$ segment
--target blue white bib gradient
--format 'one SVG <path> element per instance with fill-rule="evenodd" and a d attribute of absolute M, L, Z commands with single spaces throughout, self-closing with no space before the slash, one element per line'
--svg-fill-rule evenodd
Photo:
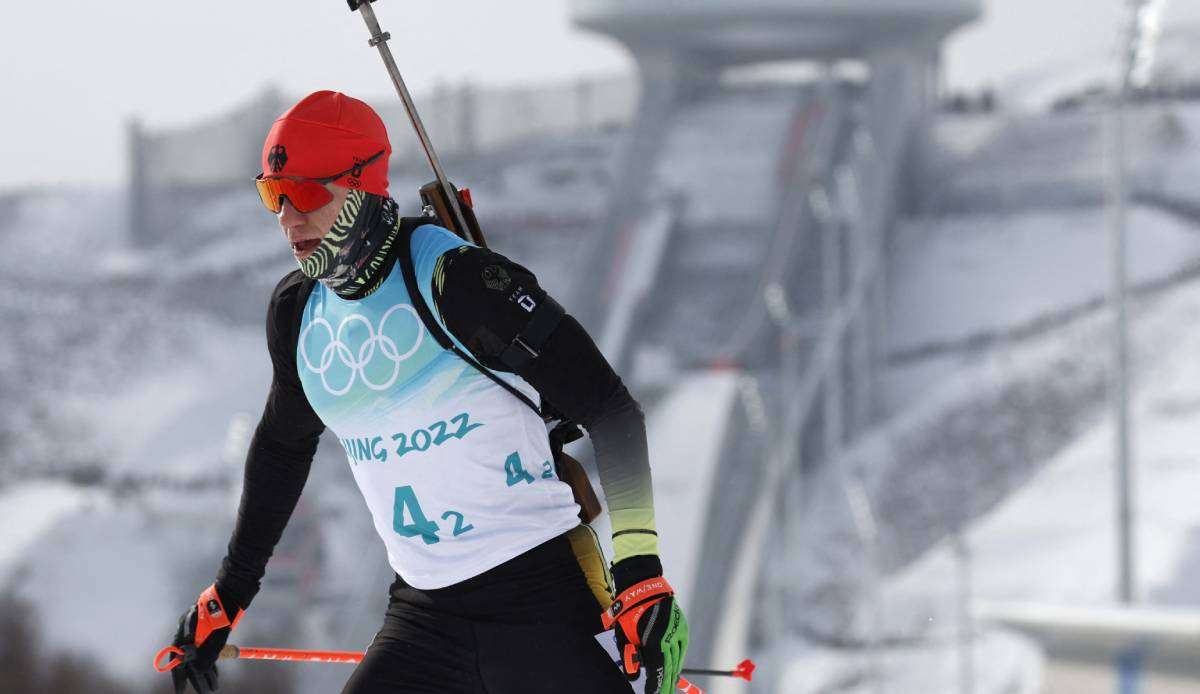
<path fill-rule="evenodd" d="M 378 290 L 360 301 L 346 301 L 318 282 L 304 309 L 297 349 L 297 371 L 310 404 L 345 447 L 350 468 L 372 514 L 392 567 L 408 584 L 420 589 L 441 588 L 475 576 L 579 525 L 578 510 L 569 487 L 555 476 L 545 425 L 527 406 L 447 349 L 443 349 L 427 331 L 413 307 L 400 269 L 396 266 Z M 428 306 L 434 307 L 431 286 L 435 265 L 441 255 L 465 244 L 460 238 L 437 226 L 427 224 L 413 231 L 411 249 L 418 285 Z M 538 403 L 536 390 L 515 374 L 496 373 Z"/>

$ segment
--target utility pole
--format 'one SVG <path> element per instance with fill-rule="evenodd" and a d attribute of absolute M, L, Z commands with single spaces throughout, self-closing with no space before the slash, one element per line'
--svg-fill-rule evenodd
<path fill-rule="evenodd" d="M 1130 604 L 1133 598 L 1133 555 L 1130 444 L 1128 401 L 1128 346 L 1126 258 L 1127 190 L 1125 152 L 1125 103 L 1128 96 L 1129 78 L 1136 49 L 1137 22 L 1136 15 L 1140 0 L 1130 0 L 1131 16 L 1128 32 L 1121 48 L 1121 64 L 1112 95 L 1109 118 L 1108 185 L 1107 196 L 1110 261 L 1110 303 L 1113 314 L 1113 329 L 1111 349 L 1110 398 L 1114 428 L 1115 481 L 1118 571 L 1118 602 Z"/>
<path fill-rule="evenodd" d="M 1107 200 L 1110 255 L 1110 303 L 1113 313 L 1112 363 L 1110 385 L 1110 398 L 1114 423 L 1115 484 L 1118 563 L 1118 602 L 1128 605 L 1134 601 L 1136 593 L 1136 546 L 1134 534 L 1134 482 L 1131 458 L 1131 429 L 1129 411 L 1129 362 L 1127 294 L 1127 230 L 1128 204 L 1126 108 L 1134 83 L 1145 80 L 1152 60 L 1157 31 L 1157 20 L 1166 0 L 1125 0 L 1128 9 L 1127 22 L 1121 37 L 1119 64 L 1110 103 Z"/>

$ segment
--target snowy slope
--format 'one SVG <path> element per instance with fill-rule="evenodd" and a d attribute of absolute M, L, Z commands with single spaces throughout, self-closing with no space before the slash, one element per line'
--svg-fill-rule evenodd
<path fill-rule="evenodd" d="M 82 492 L 73 486 L 32 482 L 18 485 L 0 500 L 0 513 L 20 516 L 19 535 L 29 536 L 21 551 L 0 553 L 0 567 L 20 568 L 10 585 L 37 609 L 44 642 L 49 648 L 93 655 L 129 682 L 147 678 L 148 654 L 171 633 L 173 621 L 192 595 L 210 582 L 231 524 L 233 490 L 192 493 L 100 491 Z M 265 393 L 267 375 L 261 337 L 244 329 L 228 329 L 211 323 L 193 352 L 179 355 L 177 365 L 128 374 L 129 380 L 107 398 L 88 391 L 72 393 L 67 403 L 81 421 L 95 422 L 91 444 L 104 454 L 106 474 L 116 479 L 173 480 L 185 485 L 188 480 L 224 474 L 236 481 L 237 473 L 222 466 L 229 424 L 238 413 L 258 412 Z M 111 638 L 97 641 L 89 630 L 78 628 L 80 614 L 123 627 Z M 138 609 L 130 611 L 127 596 L 138 595 Z"/>
<path fill-rule="evenodd" d="M 1154 604 L 1200 604 L 1197 560 L 1200 556 L 1200 510 L 1195 493 L 1200 487 L 1200 467 L 1193 463 L 1200 440 L 1200 365 L 1194 356 L 1200 352 L 1200 284 L 1190 283 L 1146 307 L 1135 323 L 1139 348 L 1133 405 L 1138 561 L 1140 598 Z M 969 535 L 976 594 L 980 599 L 1029 600 L 1082 605 L 1111 603 L 1115 594 L 1115 549 L 1111 421 L 1106 417 L 1072 441 L 1027 486 L 970 527 Z M 950 552 L 942 546 L 913 566 L 896 582 L 897 601 L 920 595 L 934 603 L 945 598 L 929 586 L 943 586 L 953 569 Z"/>
<path fill-rule="evenodd" d="M 892 352 L 910 352 L 938 344 L 953 343 L 978 334 L 1004 332 L 1049 315 L 1070 310 L 1104 298 L 1108 292 L 1106 218 L 1102 208 L 1030 211 L 1005 215 L 993 214 L 910 221 L 898 231 L 892 262 L 888 333 Z M 1160 211 L 1138 207 L 1131 214 L 1129 281 L 1139 284 L 1164 278 L 1200 264 L 1200 230 L 1191 224 Z"/>
<path fill-rule="evenodd" d="M 847 479 L 828 469 L 812 480 L 793 565 L 767 567 L 794 588 L 790 598 L 807 607 L 792 616 L 811 638 L 769 649 L 768 656 L 782 658 L 797 676 L 806 666 L 825 668 L 811 676 L 826 684 L 847 679 L 869 692 L 870 666 L 861 650 L 829 651 L 829 639 L 864 646 L 876 639 L 885 646 L 890 692 L 953 691 L 959 570 L 953 546 L 944 537 L 956 527 L 967 526 L 972 598 L 1094 604 L 1108 602 L 1114 594 L 1111 431 L 1103 405 L 1106 317 L 1099 314 L 1080 316 L 1043 333 L 1003 342 L 948 367 L 944 377 L 868 438 L 856 444 L 841 462 Z M 1193 463 L 1200 409 L 1200 370 L 1194 357 L 1200 347 L 1200 281 L 1192 280 L 1133 302 L 1135 397 L 1134 408 L 1142 595 L 1152 603 L 1196 605 L 1200 600 L 1200 508 L 1194 502 L 1200 471 Z M 1010 683 L 1036 681 L 1037 657 L 1025 647 L 994 640 L 986 625 L 979 625 L 981 673 L 991 667 L 995 691 L 1033 691 Z M 873 544 L 861 534 L 847 478 L 865 487 L 878 534 Z M 906 663 L 923 671 L 942 671 L 941 685 L 900 687 Z M 874 575 L 884 575 L 882 592 L 875 592 Z"/>
<path fill-rule="evenodd" d="M 662 400 L 647 417 L 648 441 L 654 476 L 655 510 L 665 572 L 686 605 L 690 599 L 695 570 L 706 545 L 702 536 L 711 495 L 717 492 L 715 476 L 739 377 L 735 372 L 710 372 L 691 375 L 682 379 L 667 397 Z"/>
<path fill-rule="evenodd" d="M 774 691 L 789 694 L 872 694 L 883 690 L 892 694 L 950 694 L 963 692 L 962 658 L 951 630 L 946 630 L 941 634 L 902 645 L 882 645 L 875 654 L 814 646 L 801 640 L 775 644 L 760 666 L 763 671 L 759 679 L 770 677 L 775 686 Z M 1012 694 L 1042 694 L 1042 657 L 1036 645 L 1024 638 L 1001 630 L 983 630 L 977 634 L 972 652 L 974 680 L 970 691 Z M 732 691 L 732 686 L 721 691 Z"/>
<path fill-rule="evenodd" d="M 1097 118 L 1082 113 L 1075 121 L 1057 116 L 1022 116 L 1024 123 L 982 116 L 938 131 L 941 148 L 951 153 L 946 185 L 958 187 L 941 213 L 903 221 L 893 238 L 888 269 L 888 367 L 883 378 L 890 419 L 846 453 L 839 470 L 829 465 L 810 480 L 793 564 L 777 561 L 766 566 L 790 603 L 805 606 L 784 618 L 801 636 L 763 649 L 776 668 L 777 691 L 876 691 L 873 672 L 884 669 L 888 692 L 957 692 L 958 566 L 947 533 L 967 526 L 973 598 L 1101 603 L 1114 594 L 1111 435 L 1104 403 L 1109 328 L 1103 305 L 1108 285 L 1106 218 L 1101 204 L 1102 150 Z M 1130 279 L 1139 290 L 1134 301 L 1136 421 L 1144 596 L 1155 602 L 1195 605 L 1200 599 L 1200 511 L 1193 501 L 1200 469 L 1190 465 L 1200 404 L 1194 360 L 1200 313 L 1200 224 L 1194 208 L 1198 111 L 1192 103 L 1148 107 L 1134 119 L 1135 205 L 1129 218 Z M 1034 644 L 977 623 L 976 691 L 1039 691 L 1040 657 Z M 877 537 L 865 537 L 854 486 L 865 491 Z M 868 656 L 871 643 L 881 644 L 878 661 Z"/>
<path fill-rule="evenodd" d="M 40 550 L 26 555 L 22 580 L 16 584 L 17 594 L 35 607 L 43 642 L 49 649 L 86 656 L 104 664 L 105 670 L 131 683 L 150 680 L 149 664 L 154 652 L 165 644 L 185 604 L 184 586 L 199 580 L 197 560 L 216 551 L 220 543 L 205 535 L 198 535 L 186 517 L 149 513 L 140 503 L 122 507 L 104 499 L 73 514 L 65 514 L 39 539 Z M 105 630 L 102 639 L 83 623 L 117 625 L 121 627 Z"/>
<path fill-rule="evenodd" d="M 1109 220 L 1103 206 L 1104 146 L 1101 114 L 1092 112 L 947 116 L 930 131 L 927 180 L 929 214 L 900 221 L 889 252 L 887 347 L 891 367 L 886 375 L 885 403 L 889 412 L 905 405 L 934 383 L 954 373 L 964 355 L 976 353 L 1012 335 L 1050 329 L 1075 315 L 1095 308 L 1108 295 Z M 1200 262 L 1200 196 L 1194 183 L 1200 171 L 1200 103 L 1171 102 L 1141 105 L 1130 111 L 1130 149 L 1133 202 L 1128 219 L 1129 279 L 1135 288 L 1151 287 L 1192 273 Z"/>
<path fill-rule="evenodd" d="M 226 464 L 245 453 L 245 420 L 261 410 L 269 375 L 261 321 L 271 280 L 248 278 L 244 270 L 257 264 L 266 276 L 277 272 L 261 253 L 264 238 L 274 246 L 274 257 L 288 262 L 286 249 L 252 221 L 237 229 L 242 195 L 202 220 L 181 219 L 178 237 L 152 249 L 133 250 L 123 245 L 123 195 L 110 191 L 63 191 L 23 196 L 0 230 L 9 252 L 0 261 L 0 319 L 21 329 L 7 332 L 0 344 L 0 386 L 10 406 L 0 410 L 0 522 L 7 530 L 0 534 L 0 592 L 12 591 L 34 607 L 43 647 L 94 658 L 132 686 L 156 677 L 149 667 L 150 655 L 172 632 L 180 610 L 211 581 L 232 523 L 238 473 Z M 248 306 L 254 322 L 240 324 L 221 311 L 225 291 Z M 103 640 L 81 625 L 80 615 L 122 627 Z"/>
<path fill-rule="evenodd" d="M 1200 103 L 1186 102 L 1181 104 L 1159 107 L 1161 124 L 1168 147 L 1158 150 L 1137 171 L 1137 190 L 1164 196 L 1169 199 L 1180 200 L 1195 206 L 1200 206 L 1200 188 L 1195 183 L 1200 172 L 1200 157 L 1197 153 L 1197 147 L 1200 143 Z"/>
<path fill-rule="evenodd" d="M 0 537 L 0 586 L 7 586 L 21 558 L 28 553 L 35 552 L 40 548 L 45 533 L 61 519 L 79 510 L 87 501 L 87 495 L 71 485 L 51 482 L 35 482 L 12 487 L 0 493 L 0 526 L 6 529 Z"/>
<path fill-rule="evenodd" d="M 1200 79 L 1200 70 L 1197 65 L 1197 39 L 1200 35 L 1200 8 L 1194 3 L 1183 0 L 1168 0 L 1162 3 L 1159 17 L 1160 31 L 1157 42 L 1150 78 L 1155 83 L 1175 84 Z"/>

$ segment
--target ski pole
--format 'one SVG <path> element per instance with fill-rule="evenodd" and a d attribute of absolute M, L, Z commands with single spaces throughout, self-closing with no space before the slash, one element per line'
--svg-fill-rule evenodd
<path fill-rule="evenodd" d="M 273 660 L 295 662 L 316 662 L 358 664 L 362 659 L 364 654 L 359 652 L 307 650 L 241 647 L 233 645 L 225 645 L 220 652 L 219 659 Z M 160 650 L 154 660 L 154 668 L 160 672 L 167 672 L 187 661 L 193 655 L 176 646 L 169 646 Z M 164 664 L 163 658 L 168 658 Z"/>
<path fill-rule="evenodd" d="M 749 658 L 741 662 L 732 670 L 723 670 L 692 668 L 686 668 L 681 671 L 685 674 L 728 677 L 752 681 L 752 675 L 756 666 Z"/>
<path fill-rule="evenodd" d="M 382 30 L 371 5 L 376 0 L 347 0 L 351 11 L 357 11 L 363 18 L 371 35 L 368 45 L 377 48 L 405 109 L 444 196 L 444 201 L 453 217 L 453 222 L 468 235 L 467 240 L 479 246 L 485 245 L 476 225 L 469 225 L 460 204 L 458 193 L 447 177 L 414 102 L 387 43 L 391 39 L 391 34 Z"/>
<path fill-rule="evenodd" d="M 365 654 L 359 652 L 240 647 L 233 645 L 225 645 L 219 655 L 219 659 L 239 659 L 358 664 Z M 176 646 L 167 646 L 157 653 L 153 665 L 158 672 L 167 672 L 187 661 L 191 656 L 184 649 Z M 681 672 L 686 675 L 703 675 L 732 677 L 751 681 L 755 665 L 748 658 L 732 670 L 685 668 Z M 704 694 L 701 690 L 682 676 L 679 681 L 678 688 L 689 694 Z"/>

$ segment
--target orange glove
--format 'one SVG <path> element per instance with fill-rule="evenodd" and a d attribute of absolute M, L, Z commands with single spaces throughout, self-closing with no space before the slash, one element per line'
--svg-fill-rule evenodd
<path fill-rule="evenodd" d="M 181 618 L 173 644 L 185 651 L 184 662 L 170 671 L 176 694 L 183 694 L 189 682 L 197 694 L 210 694 L 218 689 L 218 676 L 216 661 L 230 634 L 237 625 L 244 613 L 243 609 L 227 597 L 223 598 L 215 584 L 205 590 Z"/>
<path fill-rule="evenodd" d="M 619 562 L 612 569 L 620 591 L 612 605 L 601 617 L 606 629 L 614 629 L 618 650 L 622 658 L 622 667 L 629 681 L 636 680 L 642 667 L 647 668 L 644 694 L 670 694 L 676 690 L 688 643 L 688 626 L 682 611 L 674 598 L 673 590 L 661 574 L 624 586 L 631 578 L 631 568 L 662 570 L 655 557 L 651 568 L 646 557 L 638 556 Z"/>

